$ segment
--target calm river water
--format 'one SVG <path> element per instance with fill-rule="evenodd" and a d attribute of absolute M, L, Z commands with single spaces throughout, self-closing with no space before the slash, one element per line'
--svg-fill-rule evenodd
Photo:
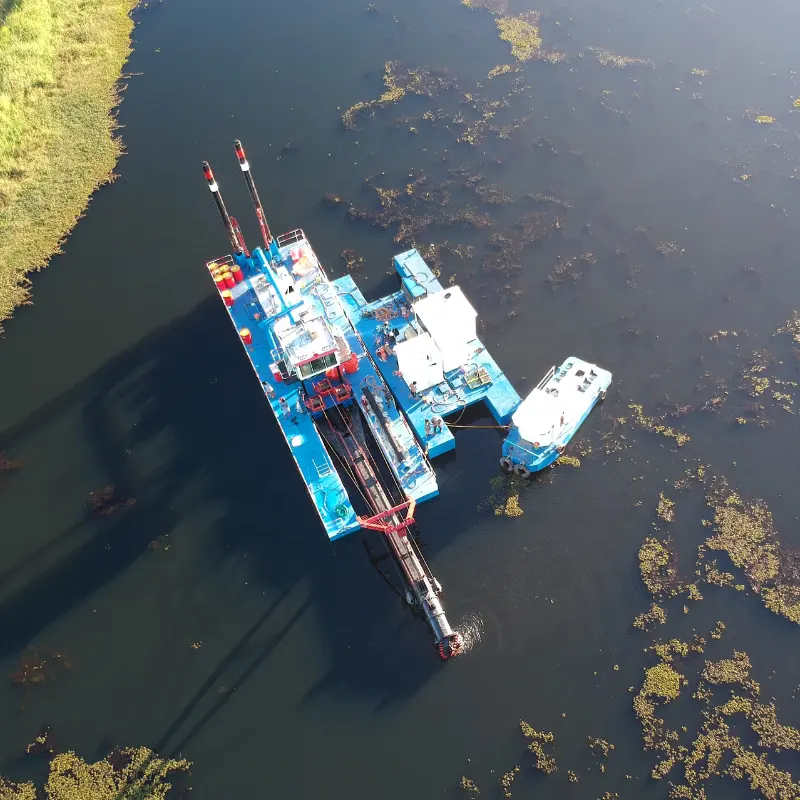
<path fill-rule="evenodd" d="M 795 488 L 800 462 L 796 416 L 772 410 L 773 426 L 735 425 L 737 374 L 755 349 L 768 348 L 794 372 L 791 350 L 772 335 L 800 304 L 797 233 L 800 204 L 796 43 L 800 6 L 789 2 L 575 0 L 542 2 L 544 43 L 571 56 L 568 64 L 530 63 L 520 74 L 528 87 L 511 116 L 530 118 L 507 142 L 492 136 L 475 148 L 457 142 L 445 125 L 395 119 L 458 105 L 456 96 L 411 97 L 344 131 L 339 116 L 347 106 L 379 96 L 385 60 L 447 68 L 465 92 L 510 57 L 489 13 L 449 0 L 379 0 L 376 13 L 362 0 L 273 2 L 168 0 L 139 12 L 129 84 L 119 116 L 128 153 L 51 266 L 34 280 L 34 306 L 17 311 L 0 346 L 0 447 L 25 467 L 5 478 L 0 500 L 0 772 L 16 778 L 42 774 L 42 766 L 18 758 L 43 724 L 52 725 L 60 747 L 97 759 L 115 745 L 145 745 L 193 760 L 192 793 L 198 800 L 252 797 L 423 799 L 457 796 L 460 775 L 470 775 L 493 797 L 498 775 L 521 764 L 513 796 L 667 797 L 667 785 L 652 782 L 628 688 L 640 684 L 649 637 L 630 627 L 650 601 L 638 575 L 637 548 L 652 529 L 655 505 L 691 460 L 702 459 L 746 494 L 767 500 L 785 544 L 800 546 Z M 430 648 L 426 631 L 373 571 L 357 535 L 332 547 L 326 542 L 203 265 L 226 250 L 226 239 L 198 165 L 210 158 L 227 202 L 254 246 L 257 228 L 230 144 L 235 136 L 244 141 L 274 231 L 303 226 L 332 275 L 342 274 L 341 250 L 352 247 L 367 259 L 357 278 L 367 295 L 391 288 L 392 232 L 351 221 L 320 202 L 326 191 L 373 205 L 364 178 L 385 173 L 381 185 L 404 186 L 412 169 L 440 178 L 462 165 L 521 201 L 497 211 L 499 230 L 527 212 L 525 193 L 551 194 L 571 203 L 563 230 L 525 251 L 513 317 L 496 290 L 507 278 L 478 272 L 489 231 L 433 230 L 422 241 L 472 242 L 475 259 L 446 261 L 486 322 L 485 340 L 522 394 L 571 353 L 613 370 L 616 390 L 585 426 L 596 451 L 578 469 L 558 468 L 523 492 L 521 518 L 487 515 L 475 509 L 496 475 L 501 435 L 488 428 L 459 431 L 456 455 L 437 465 L 442 497 L 418 511 L 420 527 L 450 615 L 473 634 L 469 653 L 443 666 Z M 705 599 L 684 616 L 677 605 L 664 635 L 685 637 L 725 620 L 725 648 L 746 649 L 784 721 L 800 723 L 793 694 L 800 647 L 794 625 L 768 612 L 753 593 L 704 587 Z M 696 407 L 715 394 L 717 377 L 732 393 L 721 414 L 692 413 L 673 422 L 693 438 L 684 448 L 642 431 L 630 432 L 631 449 L 605 457 L 602 438 L 633 401 L 655 414 L 660 399 Z M 31 645 L 65 652 L 71 668 L 28 692 L 5 680 Z M 519 719 L 555 733 L 561 772 L 546 779 L 533 773 L 518 730 Z M 697 496 L 680 509 L 672 533 L 690 571 L 705 509 Z M 137 505 L 116 517 L 93 518 L 86 507 L 87 493 L 113 483 Z M 551 289 L 544 280 L 555 261 L 588 251 L 598 255 L 581 282 Z M 654 66 L 601 67 L 589 47 L 652 60 Z M 589 734 L 617 744 L 602 776 L 585 746 Z M 746 119 L 746 109 L 777 118 L 768 126 Z M 657 242 L 675 242 L 682 253 L 659 256 Z M 714 343 L 707 338 L 719 329 L 741 333 Z M 727 783 L 719 797 L 750 796 Z M 579 786 L 566 784 L 567 767 L 581 773 Z"/>

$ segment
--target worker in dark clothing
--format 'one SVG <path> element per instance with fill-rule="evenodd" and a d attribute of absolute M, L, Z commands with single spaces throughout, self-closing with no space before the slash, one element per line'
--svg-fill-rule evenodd
<path fill-rule="evenodd" d="M 431 423 L 433 427 L 433 434 L 435 435 L 441 433 L 443 422 L 442 417 L 438 415 L 434 415 L 431 419 Z"/>
<path fill-rule="evenodd" d="M 409 387 L 411 396 L 412 398 L 416 398 L 417 396 L 417 382 L 413 380 Z"/>

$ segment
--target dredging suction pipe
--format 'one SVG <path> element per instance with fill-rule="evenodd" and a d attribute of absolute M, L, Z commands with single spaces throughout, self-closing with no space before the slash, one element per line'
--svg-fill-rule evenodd
<path fill-rule="evenodd" d="M 213 196 L 224 225 L 228 233 L 229 237 L 234 253 L 241 253 L 242 249 L 236 233 L 235 227 L 227 210 L 210 166 L 207 161 L 202 161 L 202 168 L 210 190 Z"/>
<path fill-rule="evenodd" d="M 264 242 L 265 247 L 269 250 L 273 240 L 257 190 L 241 141 L 237 139 L 234 142 L 234 149 L 247 184 L 256 213 Z"/>
<path fill-rule="evenodd" d="M 444 660 L 457 655 L 461 652 L 463 644 L 460 634 L 452 629 L 448 621 L 440 600 L 429 585 L 426 595 L 420 598 L 421 609 L 433 633 L 436 647 L 440 656 Z"/>

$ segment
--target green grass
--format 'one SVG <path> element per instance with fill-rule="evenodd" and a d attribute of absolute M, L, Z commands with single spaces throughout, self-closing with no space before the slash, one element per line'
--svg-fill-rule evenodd
<path fill-rule="evenodd" d="M 0 322 L 9 317 L 15 307 L 29 301 L 28 273 L 44 267 L 81 216 L 93 191 L 110 179 L 121 151 L 112 110 L 119 102 L 117 82 L 131 49 L 130 36 L 133 26 L 130 13 L 138 0 L 0 0 Z"/>

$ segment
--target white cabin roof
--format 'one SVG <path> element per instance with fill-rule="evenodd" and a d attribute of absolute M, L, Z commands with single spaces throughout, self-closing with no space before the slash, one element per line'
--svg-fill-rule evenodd
<path fill-rule="evenodd" d="M 408 386 L 415 382 L 418 391 L 422 391 L 440 383 L 444 380 L 441 354 L 429 333 L 423 333 L 412 338 L 403 340 L 397 344 L 394 351 L 397 358 L 399 371 Z"/>
<path fill-rule="evenodd" d="M 522 438 L 532 443 L 538 443 L 542 446 L 546 446 L 552 443 L 561 428 L 561 418 L 564 411 L 564 405 L 558 398 L 539 389 L 534 389 L 525 399 L 512 416 L 512 422 L 517 427 Z"/>
<path fill-rule="evenodd" d="M 413 307 L 418 319 L 431 336 L 442 355 L 443 369 L 447 372 L 464 364 L 468 359 L 471 352 L 470 343 L 476 339 L 476 312 L 459 287 L 453 286 L 430 295 L 416 302 Z"/>
<path fill-rule="evenodd" d="M 433 337 L 437 338 L 436 331 L 444 331 L 454 323 L 461 324 L 476 319 L 477 313 L 458 286 L 453 286 L 436 293 L 428 295 L 414 304 L 414 310 L 420 320 Z"/>
<path fill-rule="evenodd" d="M 293 313 L 299 317 L 297 323 L 292 323 L 288 314 L 278 320 L 274 327 L 274 332 L 293 365 L 305 363 L 320 355 L 336 349 L 336 345 L 331 330 L 322 316 L 313 311 L 313 307 L 306 301 L 307 315 L 304 315 L 304 309 L 299 309 Z"/>

